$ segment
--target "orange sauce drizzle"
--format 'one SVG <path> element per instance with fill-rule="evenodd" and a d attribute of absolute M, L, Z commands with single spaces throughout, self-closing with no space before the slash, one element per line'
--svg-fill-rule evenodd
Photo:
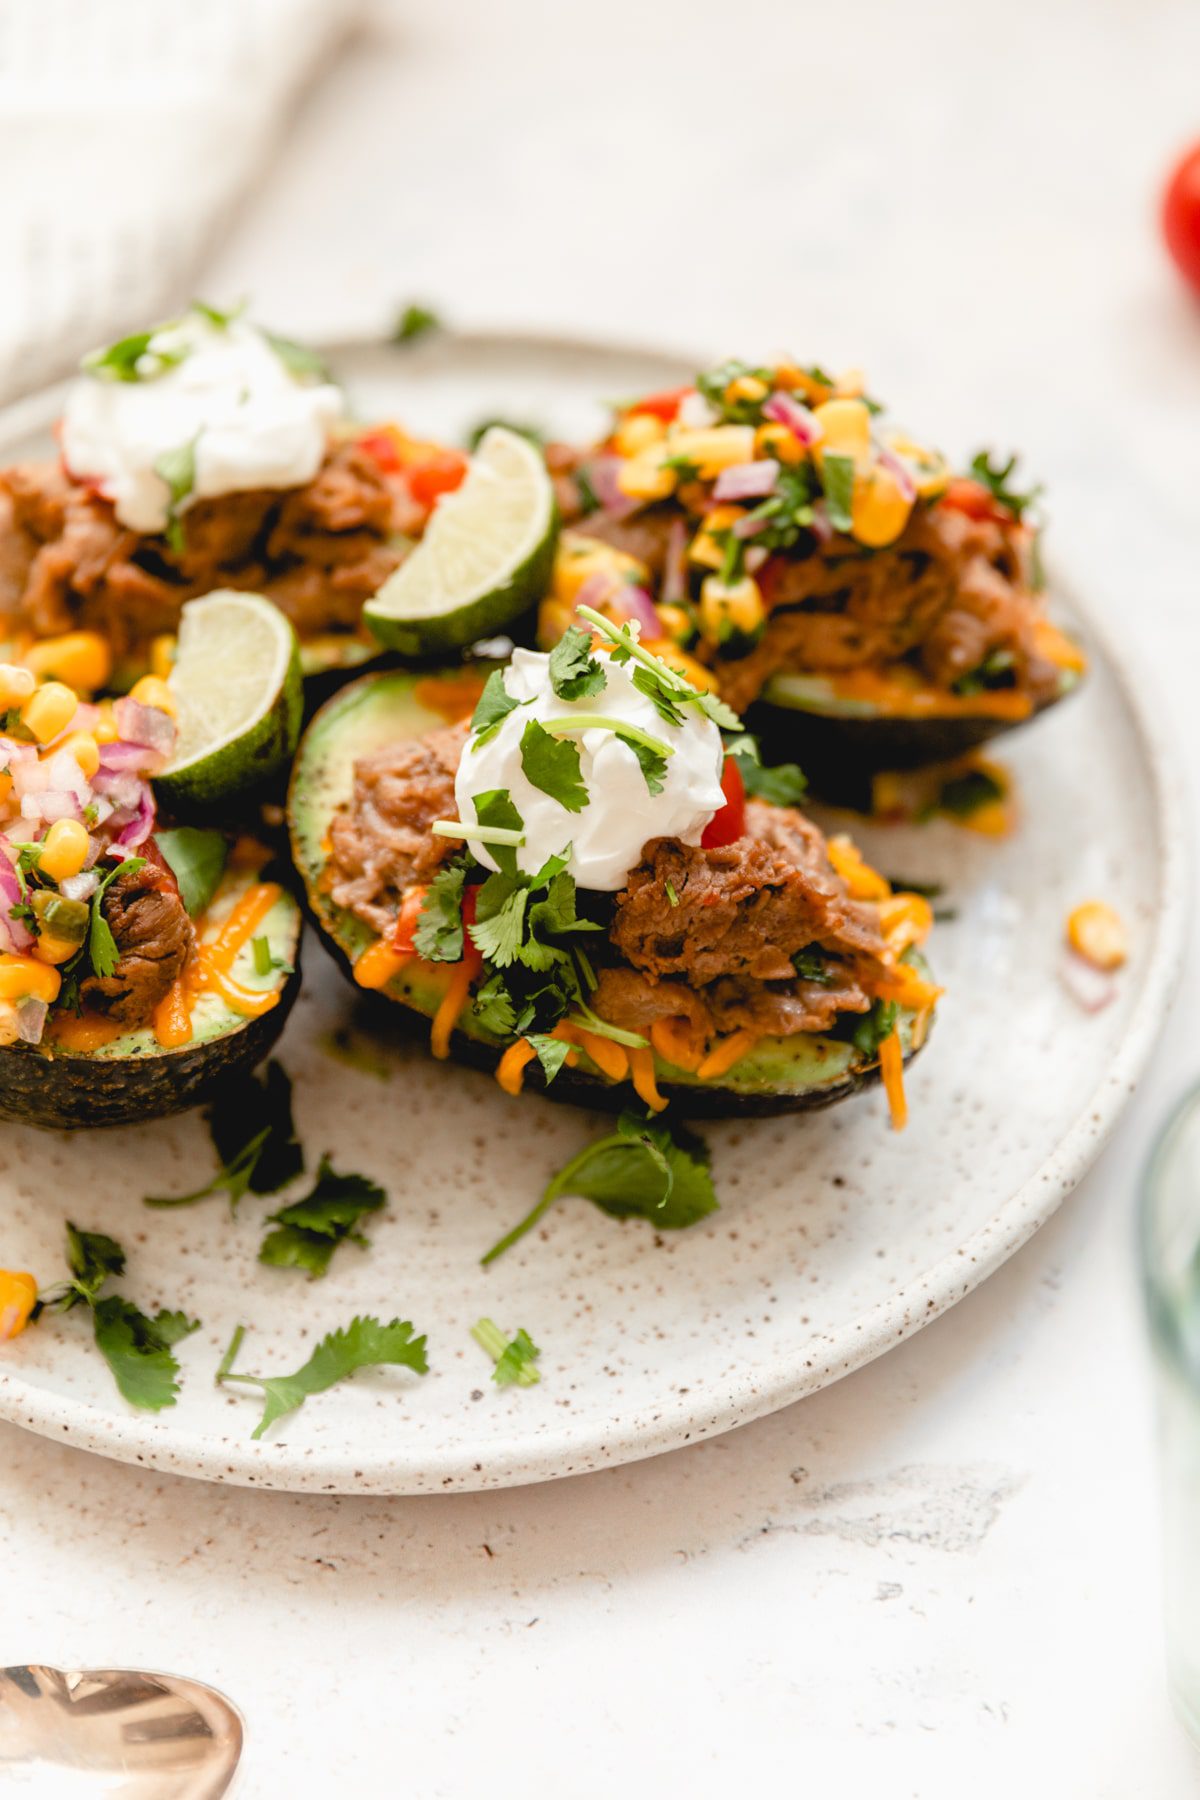
<path fill-rule="evenodd" d="M 54 1018 L 49 1025 L 48 1035 L 65 1050 L 86 1053 L 99 1048 L 120 1036 L 126 1027 L 100 1013 L 86 1012 L 79 1015 L 67 1013 Z"/>
<path fill-rule="evenodd" d="M 892 1127 L 897 1131 L 903 1130 L 907 1124 L 908 1114 L 903 1078 L 903 1055 L 899 1033 L 895 1030 L 879 1046 L 879 1061 L 881 1074 L 890 1110 Z"/>
<path fill-rule="evenodd" d="M 186 981 L 182 976 L 174 982 L 155 1011 L 153 1021 L 154 1034 L 159 1044 L 165 1048 L 178 1047 L 191 1041 L 193 1035 Z"/>

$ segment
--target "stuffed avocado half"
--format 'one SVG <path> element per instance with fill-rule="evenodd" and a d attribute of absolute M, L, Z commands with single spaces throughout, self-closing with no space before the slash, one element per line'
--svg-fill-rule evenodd
<path fill-rule="evenodd" d="M 99 707 L 83 703 L 61 682 L 38 683 L 26 668 L 0 664 L 0 1118 L 64 1128 L 142 1121 L 195 1104 L 224 1076 L 253 1067 L 278 1036 L 298 987 L 300 908 L 269 867 L 271 852 L 258 842 L 207 827 L 162 828 L 152 780 L 168 763 L 177 738 L 172 695 L 163 682 L 143 681 L 139 693 Z"/>
<path fill-rule="evenodd" d="M 745 743 L 722 763 L 721 723 L 737 724 L 710 696 L 711 718 L 698 708 L 698 690 L 668 671 L 674 697 L 658 688 L 658 658 L 628 659 L 622 671 L 600 625 L 594 642 L 578 631 L 554 659 L 521 650 L 500 670 L 380 673 L 359 679 L 328 702 L 308 728 L 294 766 L 288 809 L 293 854 L 320 934 L 352 979 L 431 1023 L 432 1050 L 493 1071 L 510 1093 L 525 1084 L 583 1104 L 666 1106 L 704 1116 L 824 1107 L 884 1074 L 895 1114 L 903 1114 L 902 1063 L 924 1043 L 938 994 L 914 948 L 929 927 L 928 905 L 917 896 L 893 894 L 844 839 L 830 843 L 795 809 L 744 796 Z M 634 725 L 627 692 L 615 690 L 641 668 L 649 707 Z M 541 802 L 547 786 L 572 809 L 565 818 Z M 687 712 L 704 727 L 688 742 Z"/>
<path fill-rule="evenodd" d="M 1087 664 L 1079 646 L 1050 620 L 1043 595 L 1036 527 L 1040 490 L 1022 490 L 1008 462 L 977 455 L 967 476 L 954 476 L 941 455 L 891 426 L 857 374 L 837 378 L 816 367 L 728 363 L 699 374 L 692 386 L 623 404 L 606 439 L 587 450 L 552 444 L 547 452 L 565 525 L 550 591 L 541 611 L 539 641 L 553 643 L 568 623 L 579 592 L 616 620 L 639 619 L 647 643 L 692 657 L 715 677 L 720 693 L 782 754 L 800 760 L 817 790 L 839 796 L 865 775 L 953 759 L 1053 706 L 1079 683 Z"/>

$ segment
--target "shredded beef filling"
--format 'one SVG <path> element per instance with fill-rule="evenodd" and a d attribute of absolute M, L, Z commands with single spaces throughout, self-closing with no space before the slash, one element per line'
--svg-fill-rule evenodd
<path fill-rule="evenodd" d="M 975 519 L 950 507 L 918 504 L 901 536 L 890 546 L 872 551 L 841 535 L 803 557 L 791 551 L 771 590 L 771 608 L 764 636 L 747 656 L 734 660 L 699 652 L 718 671 L 722 695 L 740 712 L 756 699 L 771 676 L 782 671 L 833 674 L 910 662 L 933 684 L 946 688 L 977 671 L 994 652 L 1010 653 L 1014 686 L 1037 704 L 1056 695 L 1061 671 L 1036 651 L 1034 629 L 1042 610 L 1038 596 L 1029 588 L 1023 563 L 1026 534 L 1019 526 Z M 547 450 L 563 517 L 583 534 L 596 537 L 647 562 L 655 581 L 663 574 L 672 507 L 651 507 L 623 518 L 586 510 L 575 472 L 589 455 L 557 444 Z"/>
<path fill-rule="evenodd" d="M 362 607 L 401 560 L 392 536 L 414 528 L 421 516 L 360 447 L 348 443 L 333 448 L 312 482 L 298 489 L 242 492 L 198 501 L 183 514 L 185 544 L 177 553 L 162 536 L 142 537 L 117 522 L 112 505 L 91 488 L 70 479 L 58 463 L 20 465 L 0 472 L 0 621 L 43 638 L 78 628 L 95 628 L 111 641 L 118 659 L 137 652 L 155 635 L 176 630 L 183 602 L 222 586 L 265 592 L 287 613 L 302 636 L 358 630 Z"/>
<path fill-rule="evenodd" d="M 172 875 L 153 855 L 141 868 L 116 876 L 100 902 L 120 957 L 110 977 L 90 976 L 80 985 L 82 1001 L 131 1030 L 146 1025 L 188 963 L 193 943 L 193 929 Z"/>
<path fill-rule="evenodd" d="M 820 830 L 796 811 L 752 801 L 746 807 L 746 834 L 734 844 L 708 850 L 661 838 L 646 843 L 641 861 L 615 899 L 608 940 L 610 964 L 600 955 L 599 983 L 591 1002 L 600 1016 L 621 1027 L 644 1032 L 659 1018 L 684 1018 L 702 1038 L 744 1028 L 775 1036 L 829 1029 L 840 1013 L 864 1013 L 872 1003 L 863 979 L 881 962 L 885 947 L 874 907 L 850 900 L 844 883 L 831 866 Z M 352 799 L 334 818 L 326 879 L 332 898 L 385 936 L 391 930 L 406 889 L 431 877 L 451 846 L 428 831 L 434 820 L 455 815 L 454 777 L 469 728 L 465 722 L 411 741 L 387 746 L 356 764 Z M 792 959 L 804 951 L 816 956 L 821 979 L 800 978 Z"/>
<path fill-rule="evenodd" d="M 456 817 L 454 778 L 470 726 L 467 721 L 434 731 L 424 738 L 386 746 L 355 764 L 352 801 L 335 816 L 331 829 L 331 858 L 326 872 L 334 902 L 354 912 L 382 936 L 392 927 L 406 888 L 429 879 L 454 846 L 429 832 L 434 820 Z"/>

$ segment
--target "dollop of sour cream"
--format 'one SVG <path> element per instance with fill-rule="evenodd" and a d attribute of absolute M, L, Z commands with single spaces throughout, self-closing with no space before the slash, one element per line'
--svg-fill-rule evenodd
<path fill-rule="evenodd" d="M 474 797 L 495 789 L 506 789 L 524 824 L 524 843 L 516 850 L 518 868 L 532 875 L 571 845 L 568 870 L 581 888 L 612 892 L 622 887 L 650 838 L 670 837 L 695 846 L 724 800 L 721 785 L 723 746 L 718 726 L 693 707 L 685 706 L 681 725 L 664 722 L 650 698 L 633 686 L 631 664 L 617 665 L 602 651 L 598 657 L 607 682 L 599 693 L 571 703 L 553 692 L 548 655 L 518 648 L 503 676 L 507 694 L 521 703 L 507 714 L 495 735 L 480 744 L 472 733 L 460 761 L 455 787 L 459 818 L 463 823 L 478 823 Z M 671 748 L 660 792 L 651 794 L 634 750 L 609 727 L 590 727 L 568 738 L 579 751 L 580 777 L 588 796 L 580 811 L 573 812 L 531 782 L 523 769 L 521 739 L 531 718 L 545 725 L 588 713 L 638 728 Z M 488 845 L 468 839 L 476 859 L 491 870 L 498 867 Z"/>
<path fill-rule="evenodd" d="M 239 317 L 221 325 L 195 312 L 154 332 L 130 379 L 116 379 L 100 365 L 73 384 L 66 406 L 60 445 L 71 476 L 93 482 L 113 503 L 118 521 L 144 535 L 163 531 L 171 518 L 197 499 L 253 489 L 283 489 L 303 485 L 314 477 L 324 457 L 331 428 L 345 417 L 344 397 L 336 386 L 293 374 L 264 332 Z M 171 481 L 156 467 L 164 458 L 178 470 L 181 453 L 189 479 L 173 499 Z"/>

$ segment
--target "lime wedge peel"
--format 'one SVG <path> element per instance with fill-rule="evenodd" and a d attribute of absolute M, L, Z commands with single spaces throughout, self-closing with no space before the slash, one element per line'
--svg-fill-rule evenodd
<path fill-rule="evenodd" d="M 550 580 L 559 524 L 552 483 L 540 451 L 525 438 L 503 427 L 492 427 L 482 438 L 461 488 L 438 501 L 423 539 L 364 609 L 364 621 L 383 645 L 407 656 L 424 657 L 458 649 L 499 632 L 541 598 Z"/>
<path fill-rule="evenodd" d="M 183 606 L 176 661 L 169 680 L 178 708 L 179 735 L 173 761 L 155 780 L 163 797 L 187 805 L 205 805 L 258 784 L 291 760 L 298 741 L 303 709 L 303 690 L 298 640 L 289 619 L 264 596 L 233 590 L 219 590 Z"/>

